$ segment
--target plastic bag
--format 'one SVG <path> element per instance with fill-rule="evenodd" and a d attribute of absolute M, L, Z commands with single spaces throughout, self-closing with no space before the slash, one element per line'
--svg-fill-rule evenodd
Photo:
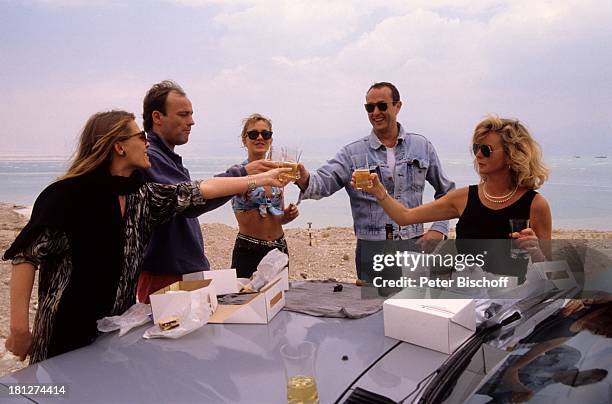
<path fill-rule="evenodd" d="M 150 321 L 151 308 L 150 304 L 136 303 L 120 316 L 115 316 L 107 317 L 97 320 L 97 327 L 100 332 L 111 332 L 119 329 L 119 337 L 124 335 L 133 328 L 146 323 Z"/>
<path fill-rule="evenodd" d="M 181 319 L 178 327 L 164 331 L 156 324 L 145 331 L 143 335 L 144 339 L 161 338 L 177 339 L 194 331 L 200 328 L 208 322 L 209 314 L 204 319 L 199 319 L 191 317 L 186 319 Z"/>
<path fill-rule="evenodd" d="M 243 288 L 246 290 L 258 291 L 282 271 L 288 265 L 288 255 L 277 249 L 273 249 L 267 253 L 257 266 L 257 271 L 253 272 L 252 280 Z"/>
<path fill-rule="evenodd" d="M 166 331 L 162 330 L 157 323 L 145 331 L 143 337 L 147 339 L 154 338 L 165 338 L 176 339 L 188 334 L 198 329 L 207 323 L 212 311 L 211 303 L 205 297 L 203 293 L 190 293 L 190 305 L 182 308 L 179 312 L 173 314 L 178 320 L 179 326 Z M 166 292 L 169 293 L 188 293 L 184 291 Z"/>

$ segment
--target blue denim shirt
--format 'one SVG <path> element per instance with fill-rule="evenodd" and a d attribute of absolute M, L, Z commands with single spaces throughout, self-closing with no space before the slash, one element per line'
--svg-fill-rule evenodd
<path fill-rule="evenodd" d="M 349 196 L 354 224 L 354 230 L 358 239 L 371 240 L 385 240 L 385 224 L 390 223 L 394 225 L 394 237 L 405 239 L 416 237 L 424 233 L 423 223 L 399 227 L 384 211 L 373 195 L 354 189 L 351 185 L 351 176 L 355 168 L 360 168 L 365 165 L 366 155 L 371 172 L 376 172 L 390 195 L 407 207 L 416 207 L 422 204 L 425 181 L 429 182 L 435 190 L 435 199 L 440 198 L 455 187 L 455 183 L 446 178 L 434 147 L 424 136 L 405 132 L 402 126 L 398 123 L 399 130 L 398 141 L 395 147 L 395 177 L 392 168 L 387 165 L 387 148 L 382 144 L 373 131 L 367 136 L 345 146 L 330 160 L 310 175 L 308 187 L 301 193 L 300 199 L 320 199 L 331 195 L 344 187 Z M 447 221 L 434 222 L 430 229 L 447 235 L 449 225 Z"/>

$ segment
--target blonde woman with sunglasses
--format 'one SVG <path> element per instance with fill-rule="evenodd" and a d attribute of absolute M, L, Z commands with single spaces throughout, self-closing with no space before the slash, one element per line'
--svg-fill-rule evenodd
<path fill-rule="evenodd" d="M 286 183 L 278 177 L 291 169 L 277 169 L 247 177 L 221 177 L 173 185 L 144 183 L 139 170 L 150 168 L 147 150 L 149 144 L 145 133 L 138 128 L 133 114 L 123 111 L 111 111 L 96 114 L 89 118 L 82 132 L 77 153 L 66 174 L 43 191 L 36 200 L 30 220 L 3 257 L 13 263 L 10 294 L 10 333 L 4 345 L 22 360 L 29 354 L 31 364 L 89 344 L 97 337 L 96 320 L 108 316 L 121 315 L 136 302 L 136 288 L 145 250 L 155 227 L 179 213 L 187 214 L 189 210 L 205 203 L 207 199 L 235 194 L 255 186 L 282 186 Z M 29 325 L 29 305 L 36 268 L 39 273 L 37 314 L 31 331 Z"/>
<path fill-rule="evenodd" d="M 374 173 L 369 175 L 374 185 L 364 191 L 374 195 L 387 214 L 397 223 L 402 226 L 417 223 L 424 223 L 448 219 L 459 218 L 456 228 L 457 239 L 506 239 L 511 237 L 519 240 L 519 246 L 530 251 L 533 260 L 541 260 L 550 255 L 548 242 L 541 250 L 539 240 L 551 240 L 552 221 L 550 208 L 545 198 L 536 191 L 548 178 L 548 171 L 542 163 L 541 150 L 525 126 L 517 120 L 489 116 L 476 126 L 472 139 L 472 151 L 474 155 L 474 166 L 481 178 L 480 183 L 452 191 L 446 195 L 430 203 L 414 208 L 407 208 L 397 202 Z M 511 232 L 509 219 L 529 219 L 529 227 L 519 232 Z"/>

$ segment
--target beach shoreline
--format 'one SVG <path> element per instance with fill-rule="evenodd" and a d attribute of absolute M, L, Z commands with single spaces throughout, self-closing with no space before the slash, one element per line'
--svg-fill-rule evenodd
<path fill-rule="evenodd" d="M 290 228 L 285 230 L 290 254 L 290 268 L 289 277 L 294 280 L 305 279 L 334 279 L 340 282 L 355 282 L 355 239 L 352 227 L 327 227 L 308 229 L 302 228 Z M 238 227 L 215 223 L 216 224 L 201 224 L 205 242 L 205 251 L 213 269 L 229 268 L 231 263 L 231 254 Z M 20 362 L 11 354 L 6 351 L 4 345 L 9 329 L 9 291 L 11 267 L 10 262 L 0 261 L 0 377 L 25 367 L 26 363 Z M 0 252 L 3 254 L 27 222 L 27 217 L 20 213 L 27 213 L 27 207 L 20 205 L 0 202 Z M 558 229 L 553 232 L 553 239 L 583 239 L 587 240 L 612 239 L 612 231 L 602 231 L 583 229 Z M 37 305 L 36 284 L 30 306 L 30 324 L 32 324 Z"/>

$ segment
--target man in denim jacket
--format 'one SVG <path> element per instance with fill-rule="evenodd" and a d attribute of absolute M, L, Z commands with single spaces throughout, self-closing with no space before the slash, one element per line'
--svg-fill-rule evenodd
<path fill-rule="evenodd" d="M 386 239 L 385 224 L 393 224 L 394 239 L 422 238 L 423 241 L 442 239 L 448 232 L 448 221 L 434 222 L 426 233 L 422 224 L 399 226 L 393 222 L 380 206 L 373 195 L 356 190 L 351 185 L 352 174 L 355 169 L 368 167 L 372 172 L 376 172 L 390 195 L 408 207 L 415 207 L 421 205 L 425 181 L 429 182 L 435 190 L 435 199 L 440 198 L 454 188 L 454 183 L 447 178 L 443 171 L 434 147 L 424 136 L 406 132 L 396 119 L 402 105 L 398 90 L 392 83 L 380 82 L 372 85 L 367 92 L 365 105 L 372 128 L 370 134 L 343 147 L 332 159 L 311 174 L 300 164 L 301 177 L 296 183 L 302 191 L 300 199 L 320 199 L 331 195 L 344 187 L 349 195 L 357 243 L 356 256 L 357 276 L 361 280 L 360 257 L 363 240 L 382 240 Z"/>

